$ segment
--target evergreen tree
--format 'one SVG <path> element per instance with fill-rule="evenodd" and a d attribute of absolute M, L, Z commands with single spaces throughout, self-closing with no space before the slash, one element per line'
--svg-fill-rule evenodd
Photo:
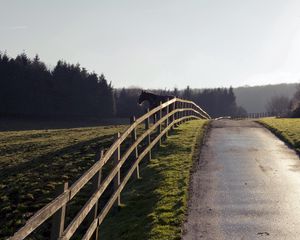
<path fill-rule="evenodd" d="M 112 117 L 115 112 L 113 89 L 111 83 L 108 84 L 104 75 L 98 76 L 97 74 L 88 72 L 78 64 L 74 65 L 59 60 L 54 68 L 51 72 L 36 54 L 32 60 L 28 58 L 26 54 L 22 53 L 14 59 L 9 57 L 5 54 L 0 54 L 0 115 L 2 116 L 51 117 L 78 117 L 82 118 L 95 117 Z"/>

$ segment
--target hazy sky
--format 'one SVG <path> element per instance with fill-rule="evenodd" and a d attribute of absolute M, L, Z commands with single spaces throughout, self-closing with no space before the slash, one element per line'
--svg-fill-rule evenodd
<path fill-rule="evenodd" d="M 79 63 L 90 71 L 105 74 L 115 87 L 130 86 L 138 86 L 148 88 L 182 88 L 188 85 L 194 88 L 210 87 L 272 84 L 284 82 L 299 82 L 300 76 L 300 0 L 197 0 L 193 1 L 159 0 L 122 0 L 118 1 L 86 0 L 48 0 L 0 0 L 0 50 L 13 57 L 24 51 L 31 58 L 37 53 L 43 61 L 53 67 L 60 58 L 72 63 Z"/>

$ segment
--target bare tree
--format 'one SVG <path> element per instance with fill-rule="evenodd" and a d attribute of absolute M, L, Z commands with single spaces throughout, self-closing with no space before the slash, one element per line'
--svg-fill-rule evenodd
<path fill-rule="evenodd" d="M 297 106 L 300 101 L 300 83 L 297 88 L 297 90 L 293 97 L 292 102 L 292 108 L 297 107 Z"/>
<path fill-rule="evenodd" d="M 297 88 L 297 90 L 293 97 L 292 101 L 291 102 L 291 107 L 290 105 L 291 113 L 292 113 L 291 116 L 294 117 L 300 117 L 300 83 Z"/>
<path fill-rule="evenodd" d="M 279 115 L 286 115 L 289 111 L 290 103 L 290 99 L 284 96 L 274 96 L 268 103 L 266 107 L 267 112 L 274 113 L 272 114 Z"/>

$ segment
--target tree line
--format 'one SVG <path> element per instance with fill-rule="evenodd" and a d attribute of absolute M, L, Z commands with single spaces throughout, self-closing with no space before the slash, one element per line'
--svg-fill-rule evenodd
<path fill-rule="evenodd" d="M 213 117 L 228 116 L 246 116 L 247 114 L 246 110 L 236 104 L 236 99 L 232 87 L 228 88 L 205 89 L 201 90 L 197 89 L 191 89 L 188 85 L 185 89 L 181 90 L 175 88 L 172 90 L 152 90 L 151 92 L 161 95 L 170 95 L 189 100 L 193 101 Z M 116 90 L 116 103 L 117 113 L 118 117 L 127 117 L 131 115 L 139 116 L 145 112 L 145 108 L 141 108 L 137 103 L 137 100 L 141 90 L 140 88 L 130 89 L 123 88 Z"/>
<path fill-rule="evenodd" d="M 145 113 L 145 107 L 140 106 L 136 103 L 141 90 L 128 88 L 118 89 L 113 88 L 111 82 L 108 82 L 103 74 L 99 75 L 93 72 L 89 72 L 78 64 L 74 65 L 61 60 L 57 62 L 53 69 L 49 69 L 40 59 L 37 55 L 32 59 L 28 58 L 24 52 L 14 58 L 9 57 L 5 54 L 0 54 L 0 116 L 9 117 L 32 117 L 36 118 L 40 117 L 69 118 L 102 118 L 139 116 Z M 154 93 L 164 95 L 171 95 L 196 102 L 200 106 L 213 117 L 223 116 L 244 115 L 248 113 L 242 108 L 237 106 L 235 96 L 232 88 L 224 88 L 197 90 L 188 87 L 182 90 L 175 88 L 172 90 L 153 90 Z"/>
<path fill-rule="evenodd" d="M 89 117 L 112 117 L 115 113 L 115 106 L 113 94 L 113 89 L 111 83 L 108 83 L 103 74 L 99 76 L 95 73 L 90 73 L 79 65 L 68 64 L 64 61 L 58 61 L 55 67 L 51 71 L 36 55 L 32 60 L 23 53 L 14 58 L 10 58 L 5 54 L 0 54 L 0 116 L 27 117 Z"/>
<path fill-rule="evenodd" d="M 300 83 L 297 87 L 297 91 L 295 93 L 291 98 L 284 96 L 281 95 L 277 96 L 273 96 L 267 104 L 265 109 L 269 112 L 273 113 L 273 114 L 285 117 L 300 117 Z"/>

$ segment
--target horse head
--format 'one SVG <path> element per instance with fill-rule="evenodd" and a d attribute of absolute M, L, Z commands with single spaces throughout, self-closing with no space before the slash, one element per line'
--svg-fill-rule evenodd
<path fill-rule="evenodd" d="M 140 95 L 138 100 L 138 104 L 141 105 L 146 99 L 147 101 L 147 92 L 146 92 L 142 90 L 141 94 Z"/>

